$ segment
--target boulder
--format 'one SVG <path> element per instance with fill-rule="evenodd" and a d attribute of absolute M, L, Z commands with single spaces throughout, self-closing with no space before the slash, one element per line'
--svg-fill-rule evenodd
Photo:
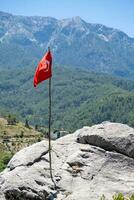
<path fill-rule="evenodd" d="M 99 200 L 104 193 L 107 198 L 111 199 L 111 196 L 115 193 L 121 192 L 125 195 L 129 194 L 130 196 L 134 191 L 134 176 L 133 172 L 134 168 L 134 129 L 126 125 L 115 123 L 106 122 L 101 124 L 90 127 L 84 127 L 78 130 L 74 133 L 60 138 L 52 143 L 52 169 L 54 182 L 50 179 L 48 148 L 48 142 L 44 140 L 22 150 L 13 156 L 7 167 L 0 175 L 0 200 L 68 200 L 84 200 L 86 199 Z"/>
<path fill-rule="evenodd" d="M 134 129 L 129 127 L 129 126 L 115 123 L 103 122 L 102 124 L 93 126 L 84 130 L 81 131 L 77 139 L 78 142 L 85 144 L 87 143 L 88 144 L 100 147 L 108 151 L 115 151 L 130 157 L 134 158 Z"/>

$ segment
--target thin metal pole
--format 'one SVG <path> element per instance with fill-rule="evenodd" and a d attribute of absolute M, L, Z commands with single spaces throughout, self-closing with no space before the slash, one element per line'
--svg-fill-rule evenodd
<path fill-rule="evenodd" d="M 56 187 L 57 187 L 55 182 L 53 178 L 52 167 L 52 161 L 51 152 L 52 148 L 51 143 L 51 106 L 52 108 L 51 103 L 51 98 L 52 100 L 51 95 L 51 76 L 49 79 L 49 129 L 48 133 L 49 139 L 49 157 L 50 171 L 50 175 L 51 179 L 54 184 L 54 188 L 56 189 Z M 50 50 L 50 47 L 48 47 L 48 50 Z"/>
<path fill-rule="evenodd" d="M 49 80 L 49 129 L 48 133 L 49 139 L 49 156 L 50 170 L 50 176 L 53 182 L 52 168 L 52 164 L 51 153 L 51 77 Z"/>

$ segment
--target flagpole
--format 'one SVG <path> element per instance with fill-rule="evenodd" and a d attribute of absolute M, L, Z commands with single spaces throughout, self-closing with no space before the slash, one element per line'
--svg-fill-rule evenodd
<path fill-rule="evenodd" d="M 55 189 L 56 188 L 56 184 L 53 178 L 52 167 L 52 161 L 51 152 L 52 148 L 51 143 L 51 112 L 52 104 L 51 106 L 52 102 L 51 104 L 52 100 L 51 89 L 51 84 L 52 80 L 50 76 L 49 81 L 49 128 L 48 132 L 49 140 L 49 161 L 50 171 L 50 175 L 51 179 L 54 184 Z M 50 51 L 50 47 L 48 47 L 48 51 Z"/>
<path fill-rule="evenodd" d="M 48 110 L 49 109 L 48 130 L 48 137 L 49 143 L 48 152 L 49 158 L 50 174 L 51 180 L 52 180 L 55 186 L 56 186 L 56 185 L 53 178 L 52 170 L 52 166 L 51 149 L 52 151 L 51 142 L 51 79 L 52 73 L 51 69 L 52 65 L 52 56 L 50 51 L 50 47 L 48 47 L 48 50 L 44 56 L 39 63 L 36 69 L 36 71 L 34 77 L 34 82 L 33 80 L 34 87 L 35 87 L 41 82 L 47 79 L 49 79 L 49 83 L 48 96 L 49 100 L 48 101 L 49 106 Z"/>
<path fill-rule="evenodd" d="M 49 83 L 49 128 L 48 132 L 49 142 L 49 157 L 50 171 L 50 176 L 53 182 L 52 168 L 52 164 L 51 151 L 51 78 L 50 76 Z"/>

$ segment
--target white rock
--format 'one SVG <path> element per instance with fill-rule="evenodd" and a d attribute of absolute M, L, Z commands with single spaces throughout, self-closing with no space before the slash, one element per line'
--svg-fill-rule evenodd
<path fill-rule="evenodd" d="M 111 196 L 115 193 L 121 192 L 125 194 L 132 194 L 134 190 L 134 176 L 133 172 L 134 168 L 133 150 L 134 146 L 134 130 L 126 125 L 115 123 L 106 122 L 101 124 L 90 127 L 86 127 L 77 131 L 73 134 L 65 136 L 53 142 L 52 147 L 52 161 L 53 175 L 57 186 L 55 189 L 53 183 L 50 178 L 48 156 L 48 142 L 44 141 L 33 145 L 18 152 L 11 160 L 8 165 L 8 169 L 1 173 L 0 178 L 0 199 L 3 200 L 7 199 L 10 200 L 20 199 L 33 200 L 43 200 L 47 199 L 52 200 L 84 200 L 86 199 L 99 200 L 104 193 L 107 198 L 111 199 Z"/>

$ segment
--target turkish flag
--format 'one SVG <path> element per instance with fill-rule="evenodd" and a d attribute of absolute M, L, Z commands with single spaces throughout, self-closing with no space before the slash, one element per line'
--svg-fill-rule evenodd
<path fill-rule="evenodd" d="M 48 51 L 41 60 L 38 65 L 34 76 L 34 80 L 33 82 L 35 88 L 40 82 L 41 82 L 45 80 L 50 78 L 52 75 L 52 55 L 50 50 L 48 50 Z"/>

